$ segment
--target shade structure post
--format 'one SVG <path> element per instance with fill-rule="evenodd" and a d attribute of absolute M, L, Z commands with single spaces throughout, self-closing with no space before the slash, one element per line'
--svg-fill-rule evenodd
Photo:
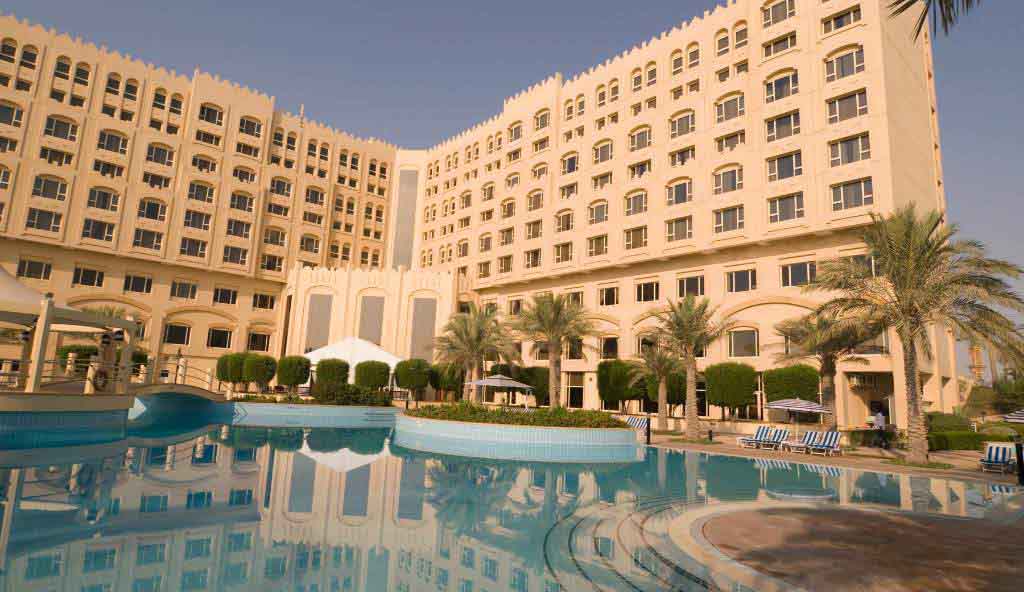
<path fill-rule="evenodd" d="M 123 331 L 124 339 L 118 362 L 117 385 L 117 393 L 122 394 L 127 392 L 131 377 L 134 371 L 132 362 L 134 350 L 134 344 L 135 338 L 134 331 Z M 127 320 L 134 321 L 130 315 Z"/>
<path fill-rule="evenodd" d="M 29 372 L 25 392 L 38 392 L 40 388 L 42 379 L 42 373 L 45 363 L 46 348 L 53 319 L 54 304 L 52 294 L 47 294 L 41 301 L 39 316 L 35 326 L 29 362 Z"/>

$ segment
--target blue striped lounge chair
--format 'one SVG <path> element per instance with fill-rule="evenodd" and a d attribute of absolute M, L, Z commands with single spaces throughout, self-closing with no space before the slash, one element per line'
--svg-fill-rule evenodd
<path fill-rule="evenodd" d="M 742 437 L 738 438 L 739 445 L 743 448 L 757 448 L 759 443 L 766 440 L 772 428 L 766 425 L 758 426 L 758 427 L 755 433 L 752 437 Z"/>
<path fill-rule="evenodd" d="M 766 440 L 759 443 L 759 448 L 775 450 L 780 450 L 783 443 L 788 439 L 791 430 L 784 428 L 776 428 Z"/>
<path fill-rule="evenodd" d="M 822 434 L 820 440 L 809 447 L 810 454 L 819 454 L 826 456 L 838 454 L 842 455 L 842 450 L 840 444 L 840 433 L 837 431 L 829 431 Z"/>
<path fill-rule="evenodd" d="M 1003 444 L 988 443 L 985 454 L 980 461 L 980 466 L 985 473 L 989 471 L 1002 473 L 1012 471 L 1016 463 L 1014 457 L 1014 452 L 1012 448 Z"/>
<path fill-rule="evenodd" d="M 782 444 L 782 448 L 794 452 L 802 452 L 806 453 L 812 445 L 815 445 L 820 436 L 820 432 L 814 431 L 806 431 L 800 441 L 788 441 Z"/>

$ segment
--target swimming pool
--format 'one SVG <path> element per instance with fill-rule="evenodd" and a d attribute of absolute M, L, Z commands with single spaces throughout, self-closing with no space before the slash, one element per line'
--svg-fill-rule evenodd
<path fill-rule="evenodd" d="M 177 433 L 149 432 L 114 441 L 6 453 L 0 475 L 0 576 L 2 589 L 153 592 L 164 590 L 287 590 L 297 592 L 369 591 L 550 592 L 557 590 L 744 590 L 750 588 L 696 559 L 679 540 L 676 525 L 693 513 L 721 507 L 795 503 L 836 504 L 999 520 L 1015 487 L 845 470 L 825 466 L 646 448 L 630 463 L 580 464 L 498 461 L 413 451 L 392 443 L 389 429 L 263 428 L 208 425 Z"/>

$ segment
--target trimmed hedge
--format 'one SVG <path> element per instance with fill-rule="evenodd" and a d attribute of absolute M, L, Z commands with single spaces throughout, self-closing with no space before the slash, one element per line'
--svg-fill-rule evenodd
<path fill-rule="evenodd" d="M 666 380 L 667 386 L 667 401 L 669 406 L 685 404 L 686 380 L 686 376 L 685 372 L 677 372 L 669 375 Z M 649 373 L 645 378 L 644 385 L 647 398 L 651 401 L 656 403 L 658 400 L 658 379 Z"/>
<path fill-rule="evenodd" d="M 707 403 L 734 410 L 756 403 L 756 399 L 754 393 L 757 387 L 757 374 L 754 368 L 746 364 L 731 362 L 709 365 L 704 371 Z"/>
<path fill-rule="evenodd" d="M 926 414 L 926 421 L 929 432 L 963 432 L 970 431 L 970 422 L 965 418 L 958 415 L 936 412 L 930 412 Z"/>
<path fill-rule="evenodd" d="M 379 390 L 388 385 L 391 371 L 387 363 L 378 361 L 371 360 L 358 363 L 355 367 L 354 383 L 359 386 L 374 390 Z"/>
<path fill-rule="evenodd" d="M 316 365 L 316 382 L 325 384 L 338 385 L 348 383 L 349 371 L 350 367 L 347 361 L 335 358 L 328 358 L 319 361 Z"/>
<path fill-rule="evenodd" d="M 799 398 L 807 401 L 818 402 L 820 378 L 818 371 L 812 366 L 805 364 L 798 364 L 791 366 L 766 370 L 763 374 L 764 393 L 768 402 L 791 398 Z"/>
<path fill-rule="evenodd" d="M 1005 442 L 1012 441 L 1012 437 L 1002 435 L 981 433 L 969 431 L 932 432 L 928 435 L 929 449 L 933 451 L 942 450 L 982 450 L 985 442 Z"/>
<path fill-rule="evenodd" d="M 242 377 L 245 382 L 256 383 L 261 391 L 265 390 L 275 375 L 277 370 L 277 361 L 271 356 L 253 353 L 246 354 L 243 364 Z"/>
<path fill-rule="evenodd" d="M 350 406 L 391 406 L 391 398 L 388 392 L 377 389 L 369 389 L 352 384 L 344 383 L 340 384 L 316 382 L 311 389 L 311 394 L 318 404 Z"/>
<path fill-rule="evenodd" d="M 277 381 L 279 385 L 292 389 L 307 382 L 310 376 L 310 360 L 302 356 L 285 356 L 278 361 L 277 376 Z"/>
<path fill-rule="evenodd" d="M 571 411 L 565 408 L 540 408 L 528 413 L 516 412 L 500 407 L 488 407 L 465 402 L 450 405 L 435 405 L 405 412 L 407 415 L 432 419 L 481 423 L 559 427 L 620 428 L 628 427 L 625 423 L 604 412 L 589 410 Z"/>
<path fill-rule="evenodd" d="M 458 366 L 438 363 L 430 367 L 429 385 L 437 391 L 447 393 L 453 393 L 455 398 L 459 398 L 462 394 L 464 370 Z"/>

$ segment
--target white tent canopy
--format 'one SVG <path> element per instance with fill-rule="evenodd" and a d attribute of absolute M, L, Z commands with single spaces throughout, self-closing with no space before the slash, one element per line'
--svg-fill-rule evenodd
<path fill-rule="evenodd" d="M 348 362 L 352 373 L 356 365 L 365 361 L 379 361 L 388 364 L 392 372 L 401 359 L 380 347 L 368 341 L 353 337 L 347 337 L 337 342 L 303 354 L 314 366 L 323 359 L 336 358 Z"/>
<path fill-rule="evenodd" d="M 44 296 L 39 292 L 20 282 L 4 269 L 0 267 L 0 323 L 28 328 L 35 326 L 40 313 Z M 131 321 L 106 317 L 92 313 L 64 306 L 55 306 L 53 308 L 53 313 L 51 329 L 60 331 L 75 330 L 84 327 L 103 329 L 114 327 L 131 330 L 135 325 Z"/>
<path fill-rule="evenodd" d="M 523 383 L 519 382 L 500 374 L 484 377 L 486 378 L 466 383 L 474 386 L 493 387 L 500 389 L 522 389 L 528 391 L 532 391 L 532 387 Z"/>

